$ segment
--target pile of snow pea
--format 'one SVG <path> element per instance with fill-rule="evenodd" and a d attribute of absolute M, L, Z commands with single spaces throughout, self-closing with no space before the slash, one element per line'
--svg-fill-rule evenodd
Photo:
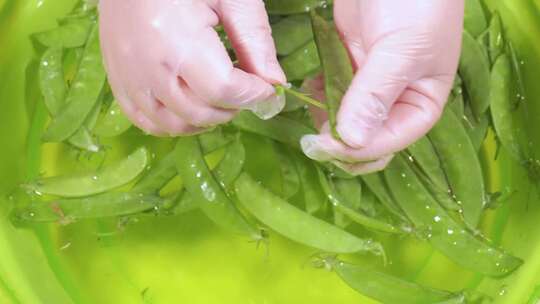
<path fill-rule="evenodd" d="M 291 85 L 277 87 L 278 94 L 286 95 L 287 104 L 282 113 L 270 120 L 262 120 L 250 112 L 242 112 L 230 123 L 195 136 L 176 138 L 167 153 L 156 157 L 151 147 L 141 146 L 133 150 L 125 158 L 87 172 L 39 177 L 22 184 L 25 199 L 14 208 L 13 219 L 23 223 L 50 222 L 66 224 L 85 219 L 143 216 L 172 216 L 199 210 L 218 226 L 248 240 L 266 243 L 269 230 L 320 252 L 314 259 L 314 265 L 332 270 L 346 283 L 359 292 L 383 303 L 476 303 L 471 293 L 437 290 L 388 274 L 382 269 L 342 261 L 352 254 L 371 254 L 385 260 L 385 250 L 379 238 L 390 235 L 400 235 L 422 239 L 463 268 L 490 277 L 503 277 L 516 270 L 523 262 L 483 238 L 477 227 L 484 211 L 505 197 L 486 192 L 479 151 L 490 129 L 494 131 L 500 147 L 535 174 L 537 164 L 528 145 L 522 118 L 525 100 L 518 56 L 505 35 L 504 26 L 497 13 L 489 14 L 478 0 L 467 0 L 463 48 L 458 76 L 442 118 L 430 133 L 396 156 L 388 168 L 382 172 L 357 177 L 351 176 L 328 164 L 314 162 L 302 154 L 299 144 L 301 136 L 317 133 L 307 104 L 327 109 L 331 126 L 335 129 L 336 111 L 353 73 L 348 57 L 332 22 L 331 3 L 317 0 L 267 0 L 267 5 L 279 58 Z M 85 155 L 108 154 L 107 148 L 100 141 L 135 134 L 143 139 L 151 137 L 134 128 L 122 113 L 111 92 L 102 63 L 96 9 L 82 3 L 58 22 L 58 27 L 31 36 L 39 61 L 35 77 L 28 77 L 28 88 L 37 87 L 46 110 L 47 127 L 30 129 L 39 146 L 42 142 L 58 143 L 78 150 Z M 326 98 L 324 105 L 301 91 L 304 80 L 324 71 Z M 234 53 L 222 28 L 218 29 L 233 59 Z M 171 140 L 152 138 L 155 142 Z"/>

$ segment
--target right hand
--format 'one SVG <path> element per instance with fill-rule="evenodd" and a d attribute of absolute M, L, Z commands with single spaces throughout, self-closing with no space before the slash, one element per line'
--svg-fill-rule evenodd
<path fill-rule="evenodd" d="M 193 134 L 212 126 L 227 122 L 233 118 L 238 109 L 264 109 L 266 113 L 258 113 L 267 119 L 281 111 L 285 101 L 275 97 L 273 84 L 286 83 L 285 76 L 278 63 L 267 15 L 262 0 L 101 0 L 99 4 L 101 41 L 105 64 L 113 92 L 127 116 L 139 127 L 148 133 L 159 136 L 171 136 Z M 214 27 L 221 23 L 224 27 L 239 59 L 239 68 L 234 66 Z"/>

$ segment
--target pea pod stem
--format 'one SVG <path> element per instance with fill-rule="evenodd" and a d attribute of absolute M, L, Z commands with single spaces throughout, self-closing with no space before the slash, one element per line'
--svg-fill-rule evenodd
<path fill-rule="evenodd" d="M 309 97 L 308 94 L 303 93 L 289 87 L 281 85 L 276 85 L 276 88 L 278 88 L 283 91 L 296 97 L 301 101 L 309 105 L 319 108 L 319 109 L 328 110 L 328 109 L 327 105 L 321 102 L 316 99 Z"/>

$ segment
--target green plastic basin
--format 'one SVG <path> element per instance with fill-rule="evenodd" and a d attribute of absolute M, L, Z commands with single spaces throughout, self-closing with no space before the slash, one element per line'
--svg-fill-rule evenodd
<path fill-rule="evenodd" d="M 335 274 L 310 267 L 306 262 L 314 251 L 271 233 L 268 250 L 218 229 L 201 214 L 196 211 L 182 216 L 162 218 L 141 218 L 121 231 L 110 221 L 85 221 L 66 226 L 55 224 L 21 228 L 14 227 L 8 217 L 11 204 L 6 197 L 28 174 L 30 159 L 26 147 L 34 106 L 40 100 L 25 100 L 25 69 L 33 55 L 28 34 L 53 27 L 56 19 L 69 11 L 74 4 L 74 0 L 0 0 L 0 195 L 0 303 L 200 303 L 244 303 L 248 304 L 301 303 L 375 303 L 347 287 Z M 430 286 L 454 290 L 473 289 L 492 296 L 496 303 L 537 303 L 535 291 L 540 282 L 540 197 L 521 168 L 503 154 L 493 163 L 493 140 L 488 140 L 483 150 L 486 167 L 490 168 L 486 177 L 492 190 L 508 185 L 518 192 L 496 211 L 490 211 L 483 220 L 482 229 L 493 241 L 524 260 L 525 264 L 515 273 L 503 280 L 493 280 L 463 270 L 422 242 L 413 240 L 391 242 L 388 250 L 392 264 L 388 266 L 389 271 Z M 507 27 L 510 38 L 515 44 L 523 61 L 529 110 L 530 130 L 540 130 L 540 88 L 537 71 L 540 67 L 540 2 L 531 0 L 490 0 L 490 9 L 499 9 Z M 62 164 L 62 150 L 51 148 L 40 160 L 42 171 L 53 170 Z M 539 147 L 540 132 L 532 132 L 531 143 Z"/>

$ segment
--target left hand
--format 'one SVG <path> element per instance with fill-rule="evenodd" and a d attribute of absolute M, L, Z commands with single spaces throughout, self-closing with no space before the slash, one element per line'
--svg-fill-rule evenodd
<path fill-rule="evenodd" d="M 301 141 L 303 152 L 314 160 L 329 161 L 348 172 L 357 175 L 382 170 L 390 161 L 395 153 L 404 149 L 426 134 L 439 119 L 453 83 L 459 59 L 463 26 L 464 0 L 412 1 L 372 0 L 334 0 L 334 19 L 343 41 L 347 48 L 356 73 L 352 83 L 343 99 L 338 115 L 337 130 L 343 142 L 333 139 L 327 124 L 323 125 L 320 135 L 307 135 Z M 317 82 L 311 85 L 317 92 Z"/>

